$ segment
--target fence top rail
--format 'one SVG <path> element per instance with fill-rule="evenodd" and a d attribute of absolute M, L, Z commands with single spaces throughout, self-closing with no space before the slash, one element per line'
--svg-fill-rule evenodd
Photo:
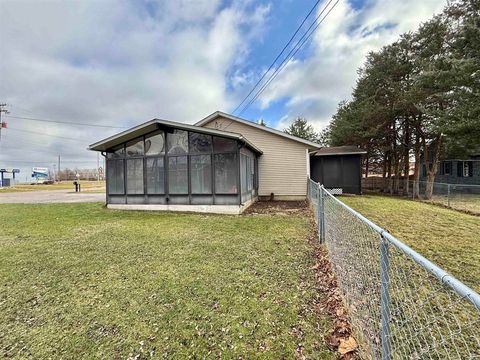
<path fill-rule="evenodd" d="M 375 231 L 390 244 L 398 249 L 443 283 L 449 287 L 460 296 L 467 299 L 469 301 L 480 311 L 480 295 L 475 291 L 464 284 L 453 276 L 436 265 L 396 238 L 388 232 L 342 202 L 324 188 L 323 185 L 317 184 L 327 195 L 344 208 Z"/>
<path fill-rule="evenodd" d="M 436 184 L 441 185 L 445 185 L 467 187 L 480 187 L 480 184 L 471 184 L 453 183 L 452 183 L 434 182 L 433 181 L 434 186 Z M 422 183 L 427 183 L 426 179 L 418 182 Z M 416 180 L 410 180 L 409 181 L 413 182 Z"/>
<path fill-rule="evenodd" d="M 436 185 L 446 185 L 464 187 L 480 187 L 480 184 L 472 184 L 454 183 L 450 183 L 438 182 L 434 181 L 433 184 Z M 372 179 L 377 180 L 391 180 L 394 178 L 390 178 L 386 177 L 385 178 L 381 177 L 372 176 L 370 177 L 362 177 L 361 181 L 362 180 Z M 417 180 L 419 181 L 409 179 L 408 181 L 411 183 L 417 182 L 420 183 L 428 183 L 428 181 L 424 180 Z M 399 180 L 404 181 L 404 178 Z"/>

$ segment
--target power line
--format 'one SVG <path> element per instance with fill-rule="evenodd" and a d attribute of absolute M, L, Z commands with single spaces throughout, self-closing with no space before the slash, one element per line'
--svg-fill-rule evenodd
<path fill-rule="evenodd" d="M 267 81 L 241 111 L 239 115 L 243 114 L 243 113 L 250 105 L 254 103 L 257 98 L 261 95 L 270 84 L 286 66 L 290 61 L 314 33 L 329 14 L 337 4 L 338 4 L 339 0 L 337 0 L 321 20 L 317 24 L 317 21 L 322 15 L 328 7 L 333 0 L 329 0 L 327 4 L 322 10 L 314 21 L 292 49 L 276 70 L 271 75 Z M 317 25 L 312 29 L 312 25 Z M 309 33 L 309 32 L 311 29 L 313 30 Z"/>
<path fill-rule="evenodd" d="M 275 71 L 269 78 L 265 84 L 256 93 L 254 97 L 244 106 L 239 115 L 240 115 L 256 100 L 285 67 L 295 55 L 309 39 L 314 33 L 325 19 L 335 7 L 338 4 L 339 0 L 337 0 L 320 21 L 317 24 L 317 21 L 325 11 L 333 0 L 330 0 L 317 17 L 297 43 L 280 65 Z M 312 26 L 316 24 L 316 26 L 312 29 Z M 310 28 L 312 31 L 309 34 Z"/>
<path fill-rule="evenodd" d="M 66 125 L 83 126 L 97 127 L 104 128 L 112 128 L 123 129 L 127 127 L 114 126 L 110 125 L 103 125 L 87 123 L 71 122 L 62 121 L 47 119 L 28 117 L 15 116 L 11 115 L 5 115 L 10 118 L 12 118 L 33 121 L 45 122 L 62 124 Z"/>
<path fill-rule="evenodd" d="M 9 104 L 9 106 L 11 106 L 21 111 L 26 112 L 32 114 L 36 113 L 35 112 L 31 110 L 24 108 L 20 107 L 16 105 Z"/>
<path fill-rule="evenodd" d="M 275 59 L 271 64 L 267 70 L 256 83 L 250 91 L 241 102 L 233 111 L 233 115 L 249 97 L 273 67 L 277 61 L 291 43 L 304 24 L 310 16 L 320 2 L 322 0 L 317 0 L 315 4 L 304 18 L 303 20 L 289 40 Z"/>
<path fill-rule="evenodd" d="M 44 161 L 30 160 L 0 160 L 0 163 L 4 162 L 7 163 L 50 163 L 55 162 L 55 158 L 51 160 Z M 62 163 L 80 163 L 84 164 L 91 163 L 95 165 L 96 161 L 95 159 L 91 160 L 84 160 L 86 161 L 80 160 L 66 160 L 62 158 Z"/>
<path fill-rule="evenodd" d="M 74 138 L 65 137 L 57 135 L 50 134 L 37 132 L 29 130 L 20 129 L 9 127 L 8 129 L 10 130 L 28 133 L 39 135 L 49 136 L 52 137 L 59 138 L 67 140 L 75 141 L 84 143 L 86 142 L 90 142 L 87 140 L 82 140 Z"/>

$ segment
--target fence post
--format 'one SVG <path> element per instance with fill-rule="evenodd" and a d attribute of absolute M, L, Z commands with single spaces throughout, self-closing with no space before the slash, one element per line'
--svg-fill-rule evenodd
<path fill-rule="evenodd" d="M 451 189 L 450 188 L 450 184 L 447 184 L 447 206 L 450 207 L 450 193 Z"/>
<path fill-rule="evenodd" d="M 321 209 L 322 207 L 321 200 L 322 196 L 321 187 L 319 183 L 317 185 L 317 217 L 318 235 L 320 243 L 322 240 L 321 231 L 322 233 L 321 213 Z"/>
<path fill-rule="evenodd" d="M 321 216 L 322 222 L 322 242 L 325 242 L 326 238 L 325 239 L 326 234 L 325 215 L 325 189 L 323 185 L 321 187 L 322 192 L 321 190 L 322 209 L 322 218 Z"/>
<path fill-rule="evenodd" d="M 319 239 L 322 244 L 325 240 L 325 233 L 324 204 L 324 186 L 319 184 L 318 189 L 318 205 L 317 214 L 318 218 L 317 219 L 318 223 Z"/>
<path fill-rule="evenodd" d="M 382 360 L 391 360 L 390 328 L 390 305 L 389 282 L 389 270 L 390 266 L 389 261 L 389 245 L 382 233 L 380 240 L 380 265 L 381 295 L 381 332 L 382 354 Z"/>

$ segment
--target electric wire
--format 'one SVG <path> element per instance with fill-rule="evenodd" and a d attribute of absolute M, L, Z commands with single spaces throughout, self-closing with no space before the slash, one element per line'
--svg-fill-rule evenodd
<path fill-rule="evenodd" d="M 314 5 L 305 17 L 287 43 L 276 57 L 267 70 L 263 74 L 261 77 L 252 88 L 248 94 L 244 98 L 238 106 L 233 110 L 232 114 L 234 114 L 249 97 L 252 93 L 262 81 L 272 68 L 280 57 L 285 51 L 292 42 L 295 37 L 315 9 L 317 7 L 321 0 L 317 0 Z"/>
<path fill-rule="evenodd" d="M 273 72 L 269 78 L 262 87 L 258 90 L 254 96 L 243 108 L 239 114 L 240 115 L 255 101 L 278 75 L 286 66 L 290 61 L 303 46 L 307 42 L 329 14 L 333 10 L 340 0 L 337 0 L 320 21 L 316 22 L 323 14 L 333 0 L 329 0 L 329 1 L 316 18 L 314 22 L 310 26 L 300 39 L 298 40 L 296 44 L 290 51 L 282 62 L 277 69 Z"/>

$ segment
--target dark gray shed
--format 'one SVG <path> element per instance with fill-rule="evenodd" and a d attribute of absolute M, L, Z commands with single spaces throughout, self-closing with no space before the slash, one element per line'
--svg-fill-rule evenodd
<path fill-rule="evenodd" d="M 329 189 L 338 189 L 337 192 L 356 194 L 361 194 L 361 158 L 365 151 L 354 146 L 341 146 L 337 147 L 325 147 L 310 153 L 310 175 L 311 179 L 322 184 Z"/>

